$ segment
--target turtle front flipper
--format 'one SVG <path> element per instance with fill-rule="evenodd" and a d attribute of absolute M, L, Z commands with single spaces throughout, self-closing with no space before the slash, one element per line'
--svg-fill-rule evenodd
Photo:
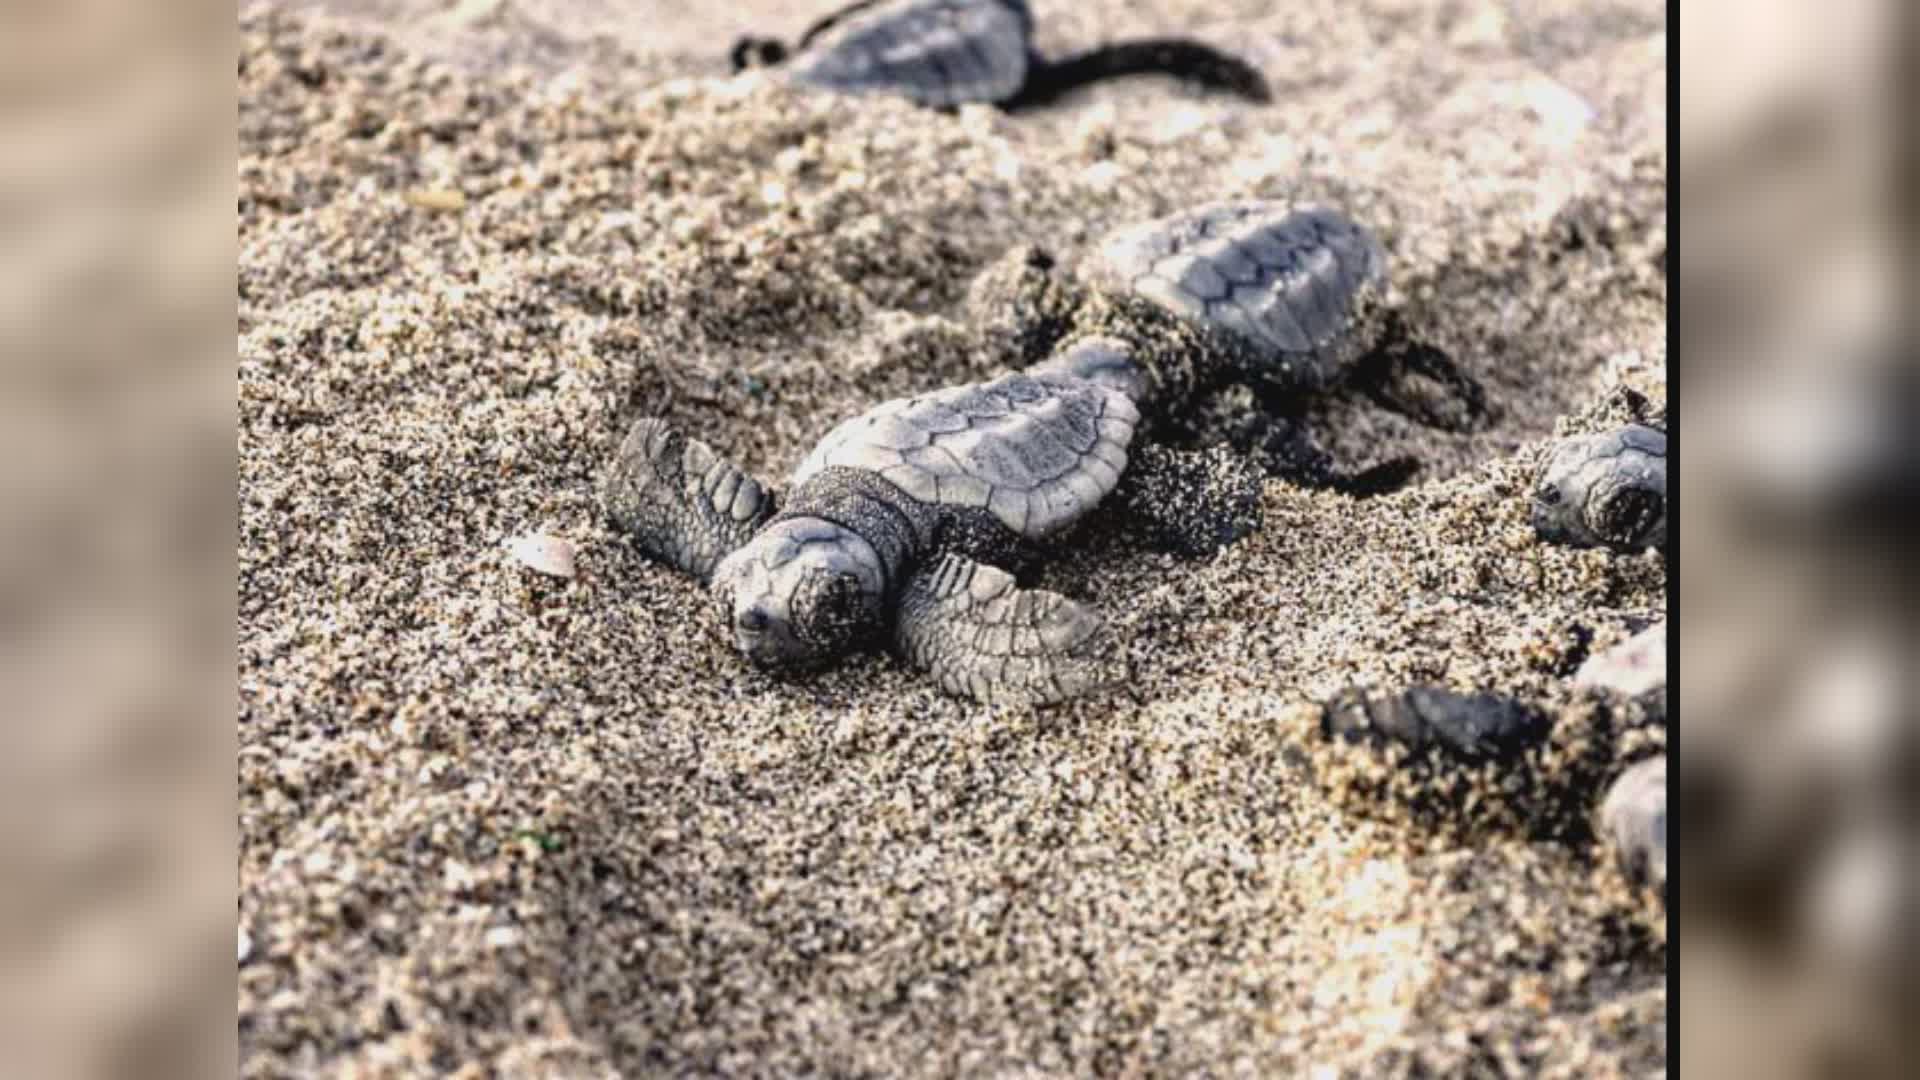
<path fill-rule="evenodd" d="M 944 690 L 985 704 L 1002 703 L 1053 704 L 1082 692 L 1101 680 L 1097 652 L 1101 619 L 1084 606 L 1050 591 L 1020 588 L 1008 572 L 947 552 L 910 580 L 901 599 L 895 626 L 895 645 L 905 660 L 932 674 Z"/>
<path fill-rule="evenodd" d="M 632 536 L 647 554 L 706 583 L 723 557 L 746 543 L 774 512 L 774 498 L 755 479 L 699 441 L 690 439 L 661 419 L 647 416 L 632 426 L 603 482 L 602 497 L 605 509 L 618 527 Z"/>

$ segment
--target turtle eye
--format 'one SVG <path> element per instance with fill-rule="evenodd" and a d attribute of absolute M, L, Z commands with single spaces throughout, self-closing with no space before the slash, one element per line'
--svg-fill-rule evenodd
<path fill-rule="evenodd" d="M 1541 485 L 1535 492 L 1535 500 L 1547 506 L 1555 506 L 1561 502 L 1562 496 L 1557 486 L 1549 483 Z"/>
<path fill-rule="evenodd" d="M 768 627 L 769 619 L 765 612 L 757 606 L 753 606 L 739 612 L 736 618 L 736 624 L 740 630 L 752 634 L 757 634 L 762 632 Z"/>

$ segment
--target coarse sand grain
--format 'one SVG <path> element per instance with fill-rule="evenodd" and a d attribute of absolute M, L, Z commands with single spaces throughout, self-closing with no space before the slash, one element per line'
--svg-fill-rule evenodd
<path fill-rule="evenodd" d="M 1038 3 L 1039 46 L 1050 55 L 1122 36 L 1186 33 L 1247 56 L 1270 74 L 1277 101 L 1260 109 L 1157 78 L 1105 84 L 1020 116 L 797 92 L 766 72 L 725 78 L 724 48 L 741 31 L 798 36 L 814 5 L 292 0 L 243 12 L 239 61 L 239 1041 L 244 1074 L 672 1074 L 1661 1075 L 1667 1038 L 1664 917 L 1597 853 L 1590 823 L 1609 776 L 1663 744 L 1665 727 L 1571 688 L 1581 661 L 1665 615 L 1666 562 L 1539 545 L 1526 522 L 1533 470 L 1554 434 L 1593 429 L 1665 403 L 1665 35 L 1661 5 L 1390 1 Z M 1094 527 L 1038 580 L 1100 609 L 1131 675 L 1120 687 L 1043 712 L 975 708 L 885 656 L 860 657 L 804 682 L 769 678 L 728 649 L 698 586 L 643 558 L 602 520 L 595 484 L 634 417 L 661 414 L 776 485 L 834 423 L 883 399 L 1004 371 L 963 304 L 972 275 L 1017 243 L 1042 244 L 1070 270 L 1109 229 L 1208 199 L 1254 196 L 1328 202 L 1375 229 L 1389 252 L 1392 302 L 1415 338 L 1447 354 L 1485 387 L 1489 415 L 1460 431 L 1425 428 L 1348 391 L 1314 400 L 1303 419 L 1344 468 L 1418 457 L 1415 486 L 1367 501 L 1265 482 L 1260 530 L 1212 559 L 1178 559 Z M 1318 736 L 1318 703 L 1349 684 L 1388 689 L 1414 682 L 1518 694 L 1560 718 L 1550 743 L 1516 773 L 1482 773 L 1395 795 L 1411 774 Z M 570 577 L 530 570 L 509 543 L 535 534 L 571 548 Z"/>

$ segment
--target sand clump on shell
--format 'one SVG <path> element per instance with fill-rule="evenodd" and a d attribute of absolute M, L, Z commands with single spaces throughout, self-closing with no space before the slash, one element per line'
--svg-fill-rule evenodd
<path fill-rule="evenodd" d="M 1145 1072 L 1649 1074 L 1665 1062 L 1665 941 L 1570 810 L 1546 837 L 1492 809 L 1430 828 L 1366 810 L 1329 778 L 1367 765 L 1310 737 L 1319 702 L 1348 684 L 1497 687 L 1573 718 L 1543 759 L 1544 780 L 1645 754 L 1661 732 L 1609 724 L 1571 681 L 1583 660 L 1664 613 L 1664 562 L 1536 544 L 1525 516 L 1532 469 L 1552 435 L 1616 420 L 1615 380 L 1664 405 L 1665 212 L 1660 18 L 1560 19 L 1552 36 L 1473 34 L 1436 53 L 1429 31 L 1377 5 L 1308 4 L 1243 28 L 1262 67 L 1289 75 L 1266 110 L 1205 99 L 1153 79 L 1100 89 L 1025 118 L 797 92 L 766 78 L 716 79 L 696 43 L 623 66 L 605 40 L 561 54 L 576 67 L 462 66 L 398 24 L 391 36 L 267 8 L 243 16 L 240 59 L 239 488 L 239 1039 L 243 1071 L 759 1072 Z M 1302 417 L 1345 466 L 1421 457 L 1418 487 L 1366 502 L 1267 483 L 1259 532 L 1210 561 L 1181 560 L 1097 531 L 1038 583 L 1101 603 L 1133 678 L 1114 692 L 1039 713 L 955 702 L 891 659 L 864 657 L 804 682 L 779 682 L 736 662 L 695 586 L 640 557 L 599 518 L 594 484 L 634 415 L 662 414 L 761 476 L 784 476 L 832 425 L 882 399 L 991 376 L 1003 369 L 963 307 L 971 276 L 1016 243 L 1044 242 L 1071 266 L 1112 226 L 1171 212 L 1197 192 L 1329 203 L 1376 229 L 1390 253 L 1390 296 L 1412 328 L 1480 378 L 1496 411 L 1471 431 L 1436 432 L 1335 393 Z M 573 577 L 528 573 L 502 546 L 538 529 L 574 544 Z M 1594 106 L 1574 138 L 1537 108 L 1543 78 Z M 1093 7 L 1040 15 L 1042 37 L 1095 37 Z"/>

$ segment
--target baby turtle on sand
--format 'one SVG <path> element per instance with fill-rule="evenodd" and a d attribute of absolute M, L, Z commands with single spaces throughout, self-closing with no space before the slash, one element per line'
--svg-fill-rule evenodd
<path fill-rule="evenodd" d="M 1250 208 L 1232 218 L 1234 242 L 1204 248 L 1212 261 L 1238 260 L 1224 292 L 1131 272 L 1136 288 L 1208 311 L 1230 308 L 1249 345 L 1193 347 L 1214 332 L 1199 326 L 1172 336 L 1084 334 L 1029 371 L 882 404 L 830 431 L 794 472 L 784 508 L 749 475 L 653 417 L 635 423 L 603 488 L 609 514 L 649 554 L 710 584 L 740 650 L 761 666 L 806 669 L 883 640 L 947 689 L 980 701 L 1024 700 L 1042 704 L 1071 696 L 1093 682 L 1096 615 L 1069 598 L 1017 585 L 1013 574 L 1117 491 L 1128 519 L 1170 546 L 1192 552 L 1208 551 L 1247 533 L 1255 522 L 1259 481 L 1254 471 L 1204 454 L 1136 444 L 1143 419 L 1181 408 L 1197 387 L 1230 372 L 1245 377 L 1262 363 L 1311 367 L 1337 341 L 1359 291 L 1379 271 L 1379 251 L 1364 230 L 1324 210 L 1288 216 Z M 1120 297 L 1088 330 L 1134 328 L 1131 302 Z M 1271 338 L 1295 350 L 1250 344 Z M 1205 272 L 1201 263 L 1188 257 L 1191 276 Z"/>
<path fill-rule="evenodd" d="M 1329 742 L 1357 744 L 1363 757 L 1346 759 L 1327 773 L 1339 795 L 1359 798 L 1350 805 L 1363 814 L 1415 822 L 1421 828 L 1460 838 L 1487 829 L 1539 838 L 1581 838 L 1598 834 L 1633 879 L 1662 890 L 1665 878 L 1665 819 L 1664 756 L 1643 761 L 1620 773 L 1614 756 L 1617 727 L 1651 723 L 1650 717 L 1615 704 L 1577 703 L 1559 716 L 1525 700 L 1500 693 L 1462 693 L 1436 686 L 1411 686 L 1392 693 L 1348 688 L 1327 701 L 1321 710 L 1320 735 Z M 1573 737 L 1556 740 L 1556 726 L 1573 721 L 1581 713 Z"/>
<path fill-rule="evenodd" d="M 1647 734 L 1666 726 L 1665 624 L 1658 623 L 1613 649 L 1588 659 L 1574 680 L 1575 687 L 1586 692 L 1558 716 L 1522 699 L 1499 693 L 1462 693 L 1440 687 L 1418 685 L 1387 693 L 1350 688 L 1331 697 L 1321 709 L 1320 734 L 1326 740 L 1366 746 L 1369 757 L 1393 764 L 1393 771 L 1361 775 L 1361 791 L 1369 801 L 1386 800 L 1389 809 L 1445 826 L 1465 816 L 1548 834 L 1596 832 L 1631 878 L 1664 897 L 1667 852 L 1665 756 L 1646 757 L 1620 772 L 1616 750 L 1629 730 Z M 1557 751 L 1549 747 L 1559 723 L 1580 723 Z M 1604 786 L 1608 794 L 1595 805 L 1595 794 Z M 1662 666 L 1650 664 L 1656 649 Z M 1575 818 L 1586 824 L 1568 829 Z"/>
<path fill-rule="evenodd" d="M 1335 211 L 1268 200 L 1240 200 L 1207 204 L 1112 233 L 1082 268 L 1078 282 L 1056 272 L 1052 254 L 1032 245 L 1016 249 L 978 276 L 969 294 L 972 313 L 1016 363 L 1031 363 L 1060 347 L 1106 349 L 1120 361 L 1135 360 L 1184 399 L 1222 384 L 1242 383 L 1268 398 L 1321 390 L 1355 374 L 1355 363 L 1386 336 L 1384 249 L 1370 232 Z M 1296 437 L 1289 479 L 1364 494 L 1392 487 L 1411 473 L 1410 461 L 1393 461 L 1353 478 L 1335 477 Z M 1451 372 L 1456 384 L 1472 385 L 1464 373 Z"/>
<path fill-rule="evenodd" d="M 1087 687 L 1095 676 L 1092 641 L 1101 621 L 1082 605 L 1052 592 L 1021 588 L 1005 566 L 1022 567 L 1121 486 L 1121 475 L 1161 500 L 1128 498 L 1128 509 L 1155 516 L 1162 535 L 1185 538 L 1173 546 L 1201 551 L 1244 535 L 1257 519 L 1258 476 L 1251 470 L 1216 469 L 1200 456 L 1133 445 L 1140 417 L 1133 397 L 1105 381 L 1108 370 L 1076 367 L 1084 353 L 1039 370 L 885 403 L 831 431 L 796 470 L 784 508 L 750 476 L 654 417 L 642 419 L 630 431 L 603 491 L 609 514 L 647 553 L 709 584 L 740 650 L 761 667 L 807 669 L 884 640 L 952 693 L 982 701 L 1056 702 Z"/>
<path fill-rule="evenodd" d="M 1397 744 L 1415 755 L 1433 754 L 1461 764 L 1510 762 L 1545 739 L 1552 723 L 1541 711 L 1510 697 L 1489 693 L 1464 694 L 1436 686 L 1413 686 L 1397 694 L 1377 695 L 1350 688 L 1333 697 L 1323 708 L 1322 732 L 1326 737 L 1383 747 Z"/>
<path fill-rule="evenodd" d="M 1550 542 L 1581 547 L 1605 546 L 1629 553 L 1667 544 L 1667 437 L 1664 431 L 1642 424 L 1629 424 L 1611 431 L 1565 439 L 1549 452 L 1532 497 L 1531 519 L 1537 535 Z"/>
<path fill-rule="evenodd" d="M 799 41 L 788 68 L 793 79 L 803 84 L 848 93 L 892 93 L 930 107 L 949 108 L 976 101 L 1011 109 L 1044 104 L 1078 87 L 1103 78 L 1164 72 L 1263 103 L 1271 98 L 1263 77 L 1247 64 L 1196 42 L 1180 39 L 1147 39 L 1106 46 L 1056 62 L 1043 59 L 1032 49 L 1033 17 L 1025 0 L 860 0 L 816 22 Z M 737 41 L 730 53 L 734 69 L 781 64 L 790 54 L 778 40 L 748 36 Z"/>

